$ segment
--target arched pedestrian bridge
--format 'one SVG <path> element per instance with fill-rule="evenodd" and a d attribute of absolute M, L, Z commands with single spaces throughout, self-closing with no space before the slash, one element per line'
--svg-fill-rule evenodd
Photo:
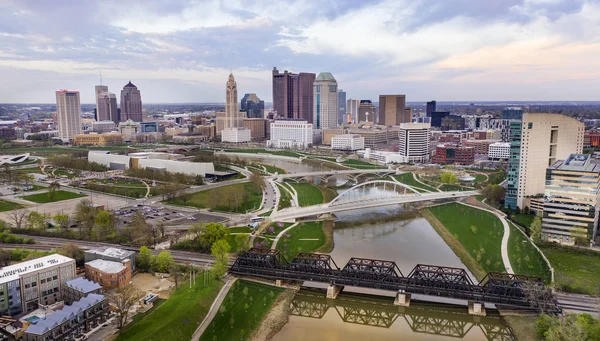
<path fill-rule="evenodd" d="M 304 217 L 317 216 L 338 212 L 408 203 L 449 199 L 456 199 L 479 194 L 477 191 L 464 191 L 420 193 L 410 186 L 402 183 L 386 180 L 374 180 L 356 185 L 341 193 L 329 203 L 322 204 L 303 207 L 291 207 L 278 211 L 271 216 L 271 219 L 279 221 L 289 221 Z"/>

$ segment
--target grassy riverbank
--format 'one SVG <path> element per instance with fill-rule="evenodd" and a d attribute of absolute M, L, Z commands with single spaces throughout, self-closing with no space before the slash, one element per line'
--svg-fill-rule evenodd
<path fill-rule="evenodd" d="M 199 341 L 230 340 L 246 340 L 258 326 L 277 298 L 285 289 L 279 288 L 259 283 L 242 280 L 238 280 L 231 288 L 214 318 L 201 336 Z M 184 338 L 173 338 L 173 340 L 184 340 Z"/>
<path fill-rule="evenodd" d="M 276 248 L 282 251 L 285 258 L 289 261 L 295 257 L 300 252 L 313 252 L 318 250 L 326 244 L 328 238 L 323 227 L 324 223 L 322 222 L 305 222 L 307 223 L 302 223 L 288 231 L 289 238 L 284 237 L 279 240 Z"/>
<path fill-rule="evenodd" d="M 555 283 L 561 291 L 585 294 L 596 295 L 600 295 L 600 253 L 591 251 L 577 249 L 550 244 L 540 244 L 539 246 L 550 262 L 555 270 Z"/>
<path fill-rule="evenodd" d="M 223 285 L 223 282 L 216 280 L 212 280 L 204 287 L 204 281 L 198 280 L 196 284 L 190 289 L 188 285 L 183 284 L 172 294 L 168 300 L 142 318 L 129 324 L 122 329 L 116 341 L 146 341 L 187 340 L 191 339 L 192 335 L 208 312 L 212 303 Z"/>

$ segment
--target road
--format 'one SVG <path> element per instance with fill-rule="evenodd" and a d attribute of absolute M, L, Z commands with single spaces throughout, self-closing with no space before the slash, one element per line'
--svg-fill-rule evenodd
<path fill-rule="evenodd" d="M 336 170 L 324 171 L 308 172 L 304 172 L 281 174 L 277 175 L 278 180 L 282 179 L 303 177 L 316 176 L 340 175 L 351 174 L 381 173 L 394 173 L 398 171 L 391 169 L 384 168 L 382 169 L 368 169 Z"/>

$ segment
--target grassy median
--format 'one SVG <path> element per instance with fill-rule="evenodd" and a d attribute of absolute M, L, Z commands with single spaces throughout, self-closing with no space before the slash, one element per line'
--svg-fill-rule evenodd
<path fill-rule="evenodd" d="M 24 206 L 18 203 L 10 201 L 4 200 L 0 200 L 0 212 L 10 211 L 13 210 L 23 208 Z"/>
<path fill-rule="evenodd" d="M 88 195 L 66 191 L 58 190 L 54 192 L 54 196 L 52 197 L 49 192 L 46 192 L 27 196 L 23 196 L 22 199 L 33 202 L 40 203 L 48 203 L 66 200 L 84 197 Z"/>
<path fill-rule="evenodd" d="M 289 185 L 293 187 L 296 191 L 298 197 L 299 205 L 303 207 L 308 206 L 315 205 L 323 203 L 323 195 L 320 189 L 312 184 L 306 183 L 289 183 Z"/>

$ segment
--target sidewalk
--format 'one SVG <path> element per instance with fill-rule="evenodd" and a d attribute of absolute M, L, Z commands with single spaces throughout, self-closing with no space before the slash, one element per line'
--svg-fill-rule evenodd
<path fill-rule="evenodd" d="M 197 329 L 194 333 L 191 340 L 194 341 L 198 341 L 200 337 L 213 320 L 221 305 L 230 289 L 237 279 L 238 278 L 234 278 L 228 280 L 219 293 L 217 297 L 211 306 L 208 313 Z"/>

